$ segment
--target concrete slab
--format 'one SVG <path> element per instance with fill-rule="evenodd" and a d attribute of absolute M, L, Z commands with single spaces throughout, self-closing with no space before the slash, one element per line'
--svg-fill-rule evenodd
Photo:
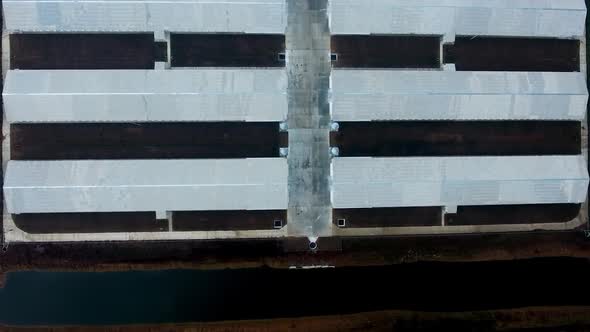
<path fill-rule="evenodd" d="M 330 112 L 329 97 L 331 64 L 330 59 L 330 36 L 327 0 L 287 0 L 288 20 L 286 39 L 287 48 L 288 98 L 289 153 L 288 157 L 289 173 L 289 185 L 288 232 L 290 236 L 307 237 L 313 242 L 317 237 L 331 234 L 331 208 L 329 187 L 330 183 L 330 162 L 329 139 Z"/>

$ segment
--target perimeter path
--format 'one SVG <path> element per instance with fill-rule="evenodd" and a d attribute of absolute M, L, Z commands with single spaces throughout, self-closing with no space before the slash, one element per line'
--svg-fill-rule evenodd
<path fill-rule="evenodd" d="M 288 210 L 288 232 L 290 236 L 308 237 L 313 245 L 317 237 L 332 235 L 330 188 L 330 148 L 329 144 L 330 126 L 330 113 L 329 96 L 331 67 L 330 36 L 330 29 L 327 0 L 287 0 L 287 22 L 286 35 L 288 86 L 288 125 L 289 129 L 288 182 L 289 199 Z"/>

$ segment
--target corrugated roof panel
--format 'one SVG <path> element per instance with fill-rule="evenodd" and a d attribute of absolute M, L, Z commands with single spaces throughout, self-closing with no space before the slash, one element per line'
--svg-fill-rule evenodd
<path fill-rule="evenodd" d="M 584 73 L 468 72 L 440 71 L 397 71 L 375 70 L 332 70 L 332 113 L 334 121 L 410 120 L 532 120 L 580 120 L 585 118 L 588 95 Z"/>
<path fill-rule="evenodd" d="M 588 187 L 588 173 L 584 156 L 512 156 L 510 157 L 427 157 L 405 158 L 334 158 L 332 164 L 332 173 L 333 177 L 332 198 L 334 208 L 406 207 L 417 206 L 509 205 L 516 204 L 580 203 L 585 201 Z"/>
<path fill-rule="evenodd" d="M 281 0 L 234 0 L 228 1 L 186 0 L 181 1 L 171 0 L 4 0 L 3 4 L 6 28 L 10 31 L 40 32 L 193 32 L 275 33 L 282 34 L 285 30 L 285 3 Z"/>
<path fill-rule="evenodd" d="M 583 37 L 586 8 L 583 0 L 546 0 L 542 1 L 526 0 L 497 0 L 493 1 L 475 0 L 444 0 L 440 1 L 426 0 L 411 1 L 407 0 L 377 0 L 368 2 L 361 0 L 331 0 L 331 28 L 333 34 L 405 34 L 442 35 L 451 40 L 456 35 L 515 36 L 538 37 L 575 38 Z"/>
<path fill-rule="evenodd" d="M 9 161 L 5 177 L 4 191 L 7 208 L 10 213 L 106 212 L 146 211 L 219 210 L 266 210 L 287 208 L 287 161 L 283 158 L 262 158 L 258 159 L 202 160 L 97 160 L 75 161 Z"/>
<path fill-rule="evenodd" d="M 285 120 L 287 112 L 286 73 L 284 69 L 202 69 L 198 70 L 63 70 L 8 71 L 3 95 L 6 115 L 8 122 L 139 122 L 162 121 L 250 121 L 277 122 Z"/>

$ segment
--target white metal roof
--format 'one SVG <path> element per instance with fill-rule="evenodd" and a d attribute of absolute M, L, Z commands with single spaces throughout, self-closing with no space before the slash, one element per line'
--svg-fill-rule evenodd
<path fill-rule="evenodd" d="M 287 112 L 286 73 L 284 69 L 201 69 L 195 70 L 59 70 L 8 71 L 3 94 L 6 117 L 9 122 L 105 122 L 168 121 L 269 121 L 276 122 L 285 120 Z"/>
<path fill-rule="evenodd" d="M 482 72 L 367 70 L 332 70 L 332 115 L 334 121 L 409 120 L 503 120 L 534 119 L 581 120 L 585 118 L 588 95 L 584 73 Z"/>
<path fill-rule="evenodd" d="M 286 30 L 285 0 L 236 0 L 222 1 L 200 0 L 37 0 L 4 0 L 3 5 L 6 28 L 10 31 L 41 32 L 194 32 L 272 33 L 281 34 Z"/>
<path fill-rule="evenodd" d="M 332 162 L 333 185 L 332 190 L 332 201 L 334 208 L 406 207 L 415 206 L 507 205 L 512 204 L 575 203 L 585 202 L 588 185 L 588 173 L 584 156 L 512 156 L 510 157 L 425 157 L 403 158 L 335 158 Z"/>
<path fill-rule="evenodd" d="M 287 161 L 283 158 L 262 158 L 256 159 L 200 160 L 98 160 L 76 161 L 9 161 L 5 177 L 4 190 L 8 213 L 100 212 L 151 211 L 214 210 L 266 210 L 287 208 Z"/>
<path fill-rule="evenodd" d="M 584 0 L 370 0 L 332 0 L 330 4 L 331 10 L 331 26 L 332 34 L 403 34 L 440 35 L 451 42 L 455 35 L 509 36 L 579 38 L 584 36 L 586 9 Z"/>

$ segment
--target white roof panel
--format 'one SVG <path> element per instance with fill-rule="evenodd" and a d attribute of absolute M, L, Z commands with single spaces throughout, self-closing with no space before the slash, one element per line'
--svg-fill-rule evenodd
<path fill-rule="evenodd" d="M 332 34 L 405 34 L 442 35 L 445 39 L 453 41 L 455 35 L 508 36 L 572 38 L 584 37 L 584 26 L 586 11 L 584 0 L 385 0 L 331 0 L 331 24 Z"/>
<path fill-rule="evenodd" d="M 401 158 L 334 158 L 332 164 L 333 185 L 332 190 L 333 208 L 409 207 L 416 206 L 509 205 L 514 204 L 571 203 L 580 203 L 585 201 L 588 187 L 588 173 L 584 156 L 513 156 L 509 157 L 423 157 Z"/>
<path fill-rule="evenodd" d="M 287 162 L 285 158 L 261 158 L 255 159 L 199 160 L 97 160 L 75 161 L 9 161 L 5 177 L 4 191 L 7 208 L 10 213 L 108 212 L 147 211 L 246 210 L 260 210 L 287 209 Z"/>
<path fill-rule="evenodd" d="M 239 0 L 221 1 L 199 0 L 30 0 L 4 0 L 3 4 L 6 28 L 10 31 L 37 32 L 194 32 L 249 33 L 267 33 L 284 34 L 286 25 L 285 12 L 285 4 L 283 0 Z"/>
<path fill-rule="evenodd" d="M 137 122 L 164 121 L 260 121 L 277 122 L 285 120 L 287 112 L 286 73 L 284 69 L 201 69 L 195 70 L 59 70 L 8 71 L 3 94 L 6 117 L 9 122 Z"/>
<path fill-rule="evenodd" d="M 334 121 L 412 120 L 552 120 L 580 120 L 585 118 L 588 95 L 584 73 L 498 72 L 409 71 L 375 70 L 332 70 L 332 113 Z"/>

